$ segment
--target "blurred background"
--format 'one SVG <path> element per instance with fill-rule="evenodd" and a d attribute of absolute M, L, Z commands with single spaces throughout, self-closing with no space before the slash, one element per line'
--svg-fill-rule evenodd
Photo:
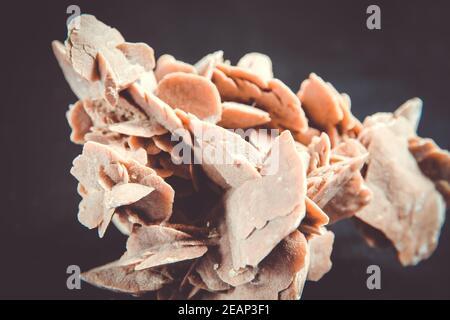
<path fill-rule="evenodd" d="M 110 228 L 104 239 L 99 239 L 95 230 L 90 231 L 77 222 L 78 200 L 75 180 L 69 173 L 73 158 L 81 152 L 81 147 L 69 142 L 70 129 L 64 117 L 69 104 L 76 101 L 53 56 L 50 45 L 52 39 L 64 40 L 66 36 L 66 7 L 77 3 L 82 12 L 96 15 L 98 19 L 117 28 L 129 42 L 145 42 L 155 49 L 156 57 L 167 52 L 183 61 L 194 63 L 206 54 L 219 49 L 235 64 L 244 53 L 256 51 L 267 54 L 272 58 L 275 76 L 297 91 L 301 82 L 311 72 L 315 72 L 351 96 L 353 113 L 360 119 L 379 111 L 392 111 L 407 99 L 417 96 L 424 100 L 424 111 L 419 130 L 421 136 L 431 137 L 443 148 L 450 149 L 450 104 L 450 34 L 448 1 L 298 1 L 254 1 L 250 0 L 196 1 L 30 1 L 17 0 L 3 5 L 1 24 L 2 105 L 0 111 L 2 181 L 1 185 L 0 242 L 0 298 L 53 299 L 120 299 L 129 297 L 97 289 L 83 283 L 81 291 L 66 289 L 66 267 L 75 264 L 86 270 L 118 258 L 124 252 L 125 238 L 114 228 Z M 431 258 L 414 267 L 402 268 L 391 249 L 371 249 L 366 246 L 351 221 L 343 221 L 330 228 L 336 233 L 332 269 L 319 283 L 307 282 L 303 295 L 303 299 L 450 299 L 450 222 L 443 226 L 439 247 Z M 381 267 L 381 290 L 368 290 L 366 286 L 366 267 L 375 263 Z M 366 26 L 366 9 L 372 3 L 381 7 L 381 30 L 368 30 Z"/>

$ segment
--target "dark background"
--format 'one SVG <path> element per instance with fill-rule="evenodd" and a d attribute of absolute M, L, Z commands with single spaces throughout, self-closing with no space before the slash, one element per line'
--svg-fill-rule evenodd
<path fill-rule="evenodd" d="M 146 42 L 155 49 L 156 56 L 169 52 L 181 60 L 194 63 L 205 54 L 221 48 L 234 64 L 245 53 L 255 51 L 266 53 L 273 59 L 275 77 L 283 80 L 295 91 L 310 72 L 314 71 L 351 96 L 353 113 L 360 119 L 377 111 L 392 111 L 409 97 L 420 96 L 424 101 L 424 113 L 419 131 L 420 135 L 433 137 L 442 148 L 450 149 L 448 122 L 450 114 L 449 102 L 450 48 L 449 6 L 443 1 L 372 1 L 381 7 L 382 30 L 372 31 L 365 28 L 367 1 L 165 1 L 14 1 L 2 4 L 1 31 L 1 146 L 1 157 L 0 269 L 0 298 L 55 299 L 100 298 L 128 298 L 82 284 L 82 290 L 69 291 L 66 287 L 66 267 L 75 263 L 84 270 L 117 259 L 124 250 L 125 238 L 114 228 L 109 229 L 104 239 L 98 239 L 96 231 L 89 231 L 78 223 L 76 216 L 79 198 L 76 192 L 76 181 L 69 173 L 72 159 L 81 152 L 81 147 L 69 143 L 70 131 L 65 119 L 67 107 L 76 100 L 64 79 L 51 51 L 50 44 L 53 39 L 65 40 L 66 7 L 70 4 L 79 4 L 83 13 L 92 13 L 106 23 L 117 28 L 131 42 Z M 401 268 L 391 250 L 368 249 L 349 220 L 333 226 L 337 236 L 333 253 L 334 268 L 318 283 L 307 282 L 303 299 L 450 299 L 450 227 L 448 222 L 443 227 L 439 247 L 431 258 L 415 267 Z M 371 264 L 379 264 L 382 272 L 382 290 L 371 291 L 366 288 L 366 267 Z"/>

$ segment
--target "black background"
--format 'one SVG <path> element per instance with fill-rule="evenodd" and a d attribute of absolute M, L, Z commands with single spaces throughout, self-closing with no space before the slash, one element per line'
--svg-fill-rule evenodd
<path fill-rule="evenodd" d="M 66 267 L 74 263 L 84 270 L 117 259 L 124 250 L 125 238 L 113 228 L 109 229 L 104 239 L 98 239 L 95 231 L 89 231 L 78 223 L 76 216 L 79 198 L 76 192 L 76 180 L 69 175 L 72 160 L 82 149 L 68 141 L 70 131 L 65 119 L 66 107 L 76 100 L 65 81 L 51 51 L 50 44 L 53 39 L 65 40 L 66 7 L 70 4 L 79 4 L 82 12 L 94 14 L 102 21 L 117 28 L 129 42 L 146 42 L 154 48 L 157 56 L 169 53 L 186 62 L 194 63 L 205 54 L 221 48 L 234 64 L 245 53 L 255 51 L 266 53 L 273 59 L 275 76 L 284 81 L 295 91 L 310 72 L 314 71 L 351 96 L 353 113 L 361 119 L 377 111 L 391 111 L 407 99 L 418 95 L 424 100 L 424 113 L 419 130 L 420 135 L 433 137 L 441 147 L 449 149 L 450 37 L 450 7 L 443 1 L 293 1 L 165 1 L 15 1 L 2 3 L 1 34 L 1 155 L 0 270 L 0 298 L 67 299 L 92 298 L 128 298 L 82 284 L 82 290 L 69 291 L 66 287 Z M 331 227 L 337 234 L 333 255 L 334 268 L 318 283 L 307 282 L 303 297 L 307 299 L 450 299 L 450 223 L 443 226 L 439 247 L 431 258 L 415 267 L 401 268 L 391 250 L 367 248 L 349 220 Z M 371 291 L 366 288 L 366 267 L 378 263 L 382 272 L 382 290 Z M 378 4 L 381 8 L 382 30 L 371 31 L 366 28 L 366 9 L 369 4 Z"/>

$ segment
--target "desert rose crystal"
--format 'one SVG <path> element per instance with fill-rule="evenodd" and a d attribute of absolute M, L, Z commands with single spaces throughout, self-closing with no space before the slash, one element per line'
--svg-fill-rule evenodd
<path fill-rule="evenodd" d="M 90 229 L 97 229 L 100 238 L 114 226 L 128 237 L 122 257 L 83 273 L 82 279 L 98 287 L 135 295 L 151 292 L 159 299 L 300 299 L 306 281 L 319 281 L 332 267 L 331 254 L 335 236 L 326 226 L 342 219 L 354 219 L 369 244 L 388 243 L 396 249 L 401 265 L 413 265 L 430 256 L 436 248 L 450 195 L 450 154 L 431 141 L 416 134 L 423 103 L 417 98 L 408 101 L 392 113 L 377 113 L 360 122 L 351 112 L 351 99 L 314 73 L 301 83 L 297 94 L 273 75 L 271 58 L 261 53 L 248 53 L 234 66 L 218 51 L 207 55 L 192 65 L 165 54 L 155 61 L 153 48 L 143 43 L 128 43 L 116 29 L 104 24 L 91 15 L 81 15 L 70 22 L 65 43 L 54 41 L 51 47 L 68 83 L 79 100 L 69 107 L 67 118 L 72 131 L 71 141 L 83 145 L 83 151 L 74 161 L 71 173 L 78 181 L 78 192 L 81 197 L 78 216 L 80 223 Z"/>

